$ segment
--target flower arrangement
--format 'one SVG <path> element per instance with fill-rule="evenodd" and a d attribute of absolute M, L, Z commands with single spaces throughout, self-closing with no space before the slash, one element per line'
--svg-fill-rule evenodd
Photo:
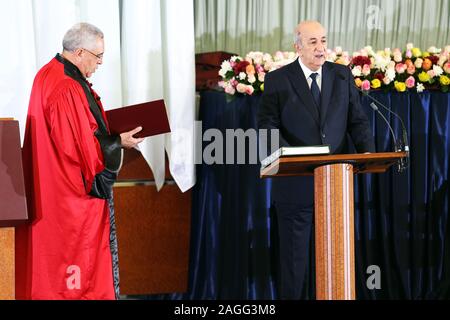
<path fill-rule="evenodd" d="M 401 92 L 412 90 L 419 92 L 426 90 L 440 90 L 444 92 L 449 92 L 450 84 L 450 46 L 446 46 L 444 50 L 433 47 L 424 52 L 409 42 L 403 52 L 397 48 L 393 50 L 389 48 L 375 52 L 371 46 L 367 46 L 351 55 L 340 47 L 327 51 L 327 60 L 333 62 L 348 66 L 355 79 L 355 84 L 363 90 L 367 91 L 375 89 L 394 90 Z M 264 79 L 266 74 L 283 66 L 295 60 L 298 56 L 293 52 L 279 52 L 272 55 L 260 52 L 250 52 L 244 58 L 237 56 L 223 62 L 219 74 L 224 79 L 218 83 L 228 95 L 238 94 L 251 95 L 264 91 Z"/>
<path fill-rule="evenodd" d="M 222 87 L 227 94 L 234 95 L 236 92 L 242 94 L 251 95 L 264 91 L 264 83 L 265 75 L 269 72 L 277 69 L 291 62 L 296 58 L 296 54 L 293 52 L 283 52 L 279 51 L 273 56 L 267 53 L 259 52 L 250 52 L 243 58 L 239 56 L 234 56 L 229 60 L 225 60 L 222 64 L 219 73 L 223 80 L 219 82 L 218 86 Z"/>
<path fill-rule="evenodd" d="M 368 46 L 359 51 L 354 53 L 349 65 L 352 71 L 357 86 L 366 91 L 374 89 L 395 90 L 399 92 L 404 92 L 408 90 L 414 90 L 418 92 L 422 92 L 426 89 L 437 90 L 444 92 L 448 92 L 450 83 L 450 46 L 446 46 L 444 50 L 431 47 L 425 52 L 414 46 L 410 43 L 403 52 L 398 48 L 391 51 L 389 48 L 375 52 L 372 47 Z"/>

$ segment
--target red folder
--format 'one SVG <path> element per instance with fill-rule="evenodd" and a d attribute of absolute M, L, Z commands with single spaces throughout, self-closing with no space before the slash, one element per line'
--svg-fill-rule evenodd
<path fill-rule="evenodd" d="M 110 130 L 112 134 L 118 134 L 132 130 L 140 126 L 143 128 L 140 132 L 134 135 L 134 137 L 138 138 L 157 135 L 170 132 L 170 128 L 165 106 L 164 100 L 157 100 L 149 102 L 143 103 L 106 111 L 106 115 L 108 120 Z"/>

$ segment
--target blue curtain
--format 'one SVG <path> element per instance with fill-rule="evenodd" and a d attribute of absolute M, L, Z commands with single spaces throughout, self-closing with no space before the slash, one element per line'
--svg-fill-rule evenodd
<path fill-rule="evenodd" d="M 449 164 L 448 159 L 449 145 L 450 107 L 449 94 L 435 92 L 415 93 L 394 93 L 372 92 L 373 96 L 402 117 L 407 128 L 411 148 L 409 170 L 399 174 L 394 167 L 384 174 L 355 175 L 355 238 L 357 299 L 438 299 L 450 298 L 450 227 L 448 211 L 449 190 L 448 185 Z M 277 299 L 277 239 L 276 218 L 270 212 L 270 179 L 260 180 L 258 165 L 201 165 L 197 166 L 197 182 L 193 194 L 189 291 L 185 294 L 165 296 L 172 299 Z M 203 132 L 211 128 L 217 128 L 223 132 L 227 129 L 244 129 L 255 128 L 260 97 L 237 97 L 230 102 L 222 92 L 205 92 L 201 94 L 200 117 L 203 122 Z M 392 151 L 392 142 L 387 125 L 369 107 L 370 99 L 362 96 L 362 103 L 371 122 L 378 152 Z M 366 284 L 368 278 L 367 267 L 377 265 L 381 272 L 381 289 L 371 291 Z M 398 137 L 401 133 L 400 122 L 384 111 Z M 307 297 L 314 297 L 314 281 L 309 271 L 309 283 Z"/>

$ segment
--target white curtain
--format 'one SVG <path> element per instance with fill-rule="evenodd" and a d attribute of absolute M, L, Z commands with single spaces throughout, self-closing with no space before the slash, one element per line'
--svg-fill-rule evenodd
<path fill-rule="evenodd" d="M 103 64 L 91 79 L 107 110 L 126 105 L 165 98 L 172 133 L 146 139 L 140 146 L 140 150 L 152 169 L 158 190 L 164 185 L 165 159 L 165 150 L 169 156 L 171 174 L 183 192 L 191 188 L 195 182 L 192 144 L 195 102 L 194 23 L 193 0 L 178 1 L 174 0 L 20 0 L 13 1 L 0 0 L 0 32 L 3 43 L 0 57 L 2 64 L 0 71 L 0 117 L 13 117 L 20 121 L 21 135 L 23 137 L 30 90 L 36 72 L 54 56 L 57 52 L 61 52 L 63 35 L 73 24 L 82 21 L 91 23 L 99 27 L 105 34 L 105 56 Z"/>
<path fill-rule="evenodd" d="M 223 50 L 244 55 L 251 51 L 262 51 L 273 53 L 278 50 L 293 51 L 293 31 L 298 22 L 311 19 L 321 21 L 328 31 L 329 47 L 341 46 L 351 52 L 370 44 L 377 49 L 404 47 L 409 41 L 425 50 L 430 46 L 444 46 L 450 42 L 450 0 L 195 0 L 195 27 L 197 52 Z"/>

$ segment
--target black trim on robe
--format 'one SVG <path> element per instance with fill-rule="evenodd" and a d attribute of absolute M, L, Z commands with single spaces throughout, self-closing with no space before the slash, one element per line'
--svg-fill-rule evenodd
<path fill-rule="evenodd" d="M 100 97 L 93 92 L 90 87 L 90 83 L 86 80 L 77 67 L 58 53 L 55 58 L 64 65 L 64 73 L 79 83 L 82 87 L 88 101 L 91 112 L 95 119 L 98 125 L 98 130 L 94 133 L 99 142 L 104 157 L 105 169 L 96 175 L 93 184 L 91 188 L 90 195 L 98 198 L 107 199 L 112 198 L 112 188 L 115 181 L 122 162 L 122 149 L 121 140 L 119 135 L 110 135 L 106 124 L 103 118 L 101 110 L 98 104 Z"/>

